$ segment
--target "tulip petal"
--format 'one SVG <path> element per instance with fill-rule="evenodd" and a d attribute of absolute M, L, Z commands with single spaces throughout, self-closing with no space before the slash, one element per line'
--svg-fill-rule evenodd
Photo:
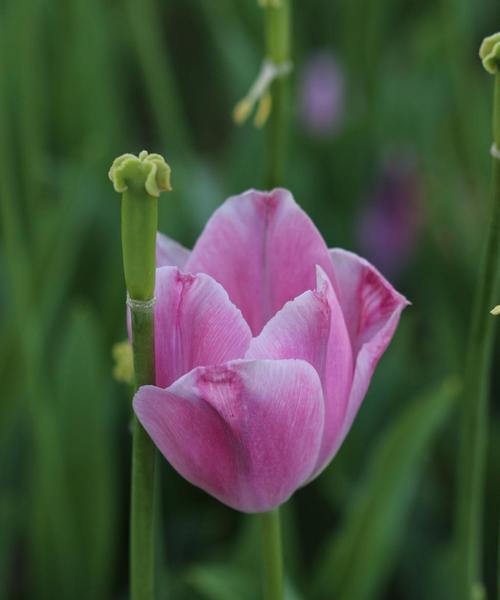
<path fill-rule="evenodd" d="M 398 293 L 386 279 L 367 261 L 353 253 L 340 249 L 332 249 L 330 252 L 339 291 L 339 299 L 351 340 L 355 364 L 353 384 L 351 392 L 341 441 L 345 438 L 350 428 L 365 395 L 377 364 L 392 339 L 402 311 L 409 303 L 404 296 Z"/>
<path fill-rule="evenodd" d="M 250 191 L 228 199 L 212 216 L 196 244 L 186 265 L 186 270 L 190 272 L 205 272 L 221 283 L 231 299 L 241 310 L 254 335 L 258 334 L 269 319 L 287 302 L 307 290 L 315 288 L 315 265 L 320 265 L 332 281 L 334 276 L 327 248 L 320 234 L 310 219 L 296 203 L 289 191 L 277 189 L 271 192 Z"/>
<path fill-rule="evenodd" d="M 206 274 L 184 274 L 174 267 L 163 267 L 156 270 L 155 341 L 156 371 L 156 384 L 165 388 L 181 376 L 198 366 L 208 366 L 243 357 L 251 340 L 251 333 L 239 310 L 232 304 L 223 288 L 214 280 Z"/>
<path fill-rule="evenodd" d="M 191 251 L 187 249 L 176 241 L 163 234 L 158 231 L 156 241 L 156 266 L 157 268 L 165 266 L 175 266 L 183 270 L 190 255 Z"/>
<path fill-rule="evenodd" d="M 328 278 L 321 267 L 317 267 L 317 290 L 305 292 L 294 300 L 289 302 L 267 323 L 259 336 L 252 339 L 245 358 L 265 358 L 278 359 L 297 358 L 309 362 L 319 374 L 323 388 L 325 403 L 325 423 L 323 437 L 315 471 L 321 470 L 332 458 L 334 449 L 338 447 L 352 382 L 353 364 L 351 344 L 338 299 Z"/>
<path fill-rule="evenodd" d="M 229 506 L 245 512 L 257 512 L 268 511 L 287 500 L 295 490 L 307 480 L 316 462 L 323 426 L 323 401 L 320 381 L 316 372 L 307 362 L 295 360 L 271 361 L 253 361 L 241 360 L 213 367 L 195 369 L 166 389 L 150 386 L 141 387 L 134 398 L 134 409 L 140 421 L 164 456 L 183 477 Z"/>

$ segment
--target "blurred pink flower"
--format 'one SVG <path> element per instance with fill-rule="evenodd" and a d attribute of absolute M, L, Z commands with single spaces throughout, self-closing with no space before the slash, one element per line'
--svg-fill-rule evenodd
<path fill-rule="evenodd" d="M 344 76 L 333 55 L 325 50 L 313 55 L 303 67 L 299 83 L 299 114 L 303 127 L 308 134 L 315 137 L 325 137 L 333 133 L 338 127 L 342 119 L 344 110 Z"/>
<path fill-rule="evenodd" d="M 392 276 L 396 275 L 403 270 L 411 259 L 416 247 L 422 223 L 423 202 L 421 184 L 416 162 L 411 156 L 402 154 L 398 156 L 393 155 L 386 159 L 373 192 L 359 219 L 358 230 L 359 247 L 364 254 L 385 273 Z"/>
<path fill-rule="evenodd" d="M 182 476 L 228 505 L 245 512 L 267 511 L 287 500 L 295 490 L 317 475 L 332 459 L 347 434 L 368 387 L 377 362 L 389 344 L 406 301 L 368 262 L 349 252 L 338 249 L 329 250 L 309 217 L 302 211 L 288 191 L 279 189 L 269 193 L 253 191 L 228 199 L 212 216 L 191 253 L 163 235 L 158 238 L 158 257 L 161 267 L 157 269 L 155 323 L 156 386 L 141 387 L 134 398 L 135 413 L 162 453 Z"/>

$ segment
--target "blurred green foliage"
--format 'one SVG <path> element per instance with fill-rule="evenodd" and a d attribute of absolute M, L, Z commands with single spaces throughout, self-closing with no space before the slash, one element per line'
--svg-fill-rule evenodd
<path fill-rule="evenodd" d="M 125 336 L 118 202 L 106 175 L 114 156 L 143 149 L 164 153 L 172 167 L 174 191 L 161 204 L 161 227 L 171 236 L 190 246 L 210 213 L 228 195 L 262 185 L 263 134 L 249 126 L 234 128 L 230 112 L 256 75 L 262 56 L 262 16 L 255 0 L 202 0 L 1 0 L 0 15 L 0 599 L 126 598 L 129 467 L 129 391 L 111 379 L 111 346 Z M 482 38 L 500 28 L 500 9 L 496 0 L 319 0 L 313 3 L 294 2 L 294 59 L 296 75 L 313 51 L 334 51 L 346 79 L 346 110 L 340 129 L 325 139 L 311 139 L 300 125 L 296 105 L 298 78 L 292 78 L 287 185 L 317 223 L 329 244 L 357 250 L 356 224 L 376 179 L 381 160 L 390 149 L 405 147 L 417 158 L 424 196 L 424 226 L 414 255 L 394 283 L 412 300 L 393 344 L 382 361 L 359 416 L 338 457 L 320 478 L 296 494 L 283 513 L 289 598 L 453 599 L 453 517 L 458 423 L 450 391 L 440 383 L 461 374 L 472 297 L 488 207 L 491 82 L 481 69 L 476 53 Z M 179 478 L 162 459 L 159 528 L 159 598 L 222 600 L 259 598 L 255 533 L 252 519 L 229 510 Z M 485 530 L 485 572 L 489 598 L 495 595 L 499 509 L 500 420 L 498 371 L 493 382 Z"/>

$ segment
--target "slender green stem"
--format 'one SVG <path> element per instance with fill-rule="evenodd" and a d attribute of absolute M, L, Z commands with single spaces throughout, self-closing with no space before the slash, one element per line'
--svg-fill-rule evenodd
<path fill-rule="evenodd" d="M 269 189 L 283 184 L 283 175 L 286 141 L 287 118 L 288 76 L 277 77 L 271 86 L 272 104 L 272 109 L 267 128 L 267 153 L 265 185 Z M 278 66 L 290 60 L 290 13 L 289 0 L 282 0 L 276 5 L 270 3 L 266 9 L 266 56 Z"/>
<path fill-rule="evenodd" d="M 154 444 L 134 415 L 133 430 L 131 499 L 130 563 L 131 600 L 152 600 L 154 596 L 154 514 L 155 450 Z M 136 387 L 155 382 L 154 359 L 154 334 L 153 307 L 147 308 L 131 308 L 134 364 Z"/>
<path fill-rule="evenodd" d="M 481 571 L 482 557 L 482 525 L 485 465 L 485 456 L 488 428 L 488 393 L 494 336 L 494 319 L 489 312 L 494 305 L 498 303 L 498 289 L 500 266 L 500 159 L 493 157 L 493 193 L 491 218 L 483 258 L 475 301 L 473 317 L 468 345 L 465 373 L 463 407 L 463 418 L 460 443 L 459 480 L 457 520 L 457 537 L 459 558 L 458 571 L 459 584 L 458 588 L 464 599 L 470 600 L 473 588 L 480 585 L 482 575 Z M 495 78 L 495 88 L 493 117 L 494 143 L 500 149 L 500 73 Z"/>
<path fill-rule="evenodd" d="M 276 510 L 259 515 L 261 521 L 263 572 L 264 596 L 265 600 L 282 600 L 284 596 L 283 569 L 281 535 L 280 517 L 279 508 L 274 509 Z"/>

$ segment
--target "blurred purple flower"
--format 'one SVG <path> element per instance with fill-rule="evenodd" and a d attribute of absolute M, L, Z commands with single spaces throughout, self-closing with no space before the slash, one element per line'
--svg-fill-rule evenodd
<path fill-rule="evenodd" d="M 316 137 L 325 137 L 333 133 L 338 127 L 342 120 L 344 109 L 344 77 L 342 71 L 332 53 L 324 50 L 311 56 L 302 69 L 299 84 L 299 114 L 304 130 L 310 135 Z"/>
<path fill-rule="evenodd" d="M 358 240 L 360 249 L 374 265 L 387 275 L 397 275 L 410 261 L 415 250 L 421 227 L 423 207 L 421 183 L 416 161 L 410 156 L 392 154 L 384 162 L 373 192 L 363 210 L 358 223 Z"/>

